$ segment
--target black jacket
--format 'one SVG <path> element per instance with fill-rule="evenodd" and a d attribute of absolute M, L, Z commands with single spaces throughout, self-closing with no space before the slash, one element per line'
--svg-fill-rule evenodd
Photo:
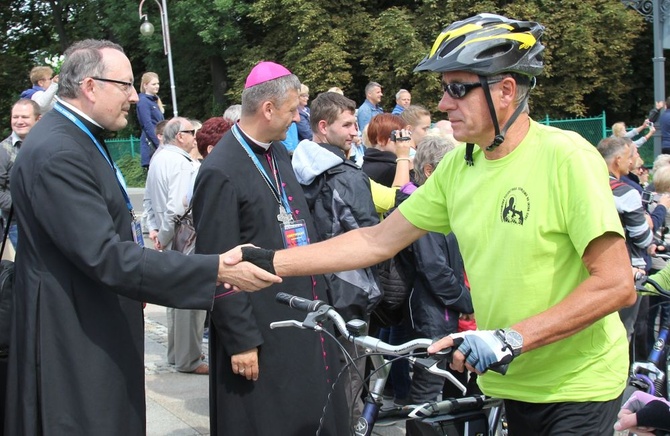
<path fill-rule="evenodd" d="M 447 235 L 431 232 L 413 243 L 396 256 L 397 263 L 402 275 L 414 285 L 409 298 L 410 320 L 415 333 L 422 337 L 439 338 L 457 331 L 460 313 L 471 314 L 473 310 L 470 292 L 465 285 L 464 268 L 456 237 L 451 233 Z"/>
<path fill-rule="evenodd" d="M 362 167 L 363 171 L 373 180 L 385 186 L 391 187 L 395 177 L 396 165 L 396 156 L 394 153 L 387 151 L 383 151 L 373 148 L 366 148 L 364 156 L 364 161 Z"/>
<path fill-rule="evenodd" d="M 329 144 L 319 144 L 309 141 L 302 141 L 294 151 L 292 163 L 296 177 L 301 184 L 316 227 L 319 240 L 325 240 L 354 229 L 374 225 L 380 222 L 372 200 L 369 177 L 352 162 L 346 159 L 342 150 Z M 325 274 L 331 303 L 346 319 L 357 318 L 366 319 L 381 299 L 382 293 L 375 267 Z"/>

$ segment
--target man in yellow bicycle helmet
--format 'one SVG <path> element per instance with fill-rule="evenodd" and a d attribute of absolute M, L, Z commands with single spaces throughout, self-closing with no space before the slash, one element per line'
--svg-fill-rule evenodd
<path fill-rule="evenodd" d="M 279 277 L 352 269 L 376 263 L 391 256 L 429 231 L 456 234 L 470 283 L 479 331 L 450 335 L 431 346 L 430 351 L 456 346 L 451 367 L 483 373 L 478 382 L 486 395 L 504 398 L 511 435 L 611 434 L 627 377 L 628 343 L 617 310 L 635 302 L 635 290 L 621 226 L 608 182 L 608 170 L 596 149 L 578 134 L 538 124 L 528 116 L 528 96 L 543 68 L 541 37 L 544 29 L 540 24 L 489 14 L 481 14 L 449 25 L 437 38 L 430 52 L 415 70 L 440 72 L 444 93 L 438 107 L 449 115 L 456 140 L 467 143 L 446 155 L 428 180 L 379 225 L 356 230 L 322 243 L 275 252 L 249 248 L 240 259 L 270 262 Z"/>

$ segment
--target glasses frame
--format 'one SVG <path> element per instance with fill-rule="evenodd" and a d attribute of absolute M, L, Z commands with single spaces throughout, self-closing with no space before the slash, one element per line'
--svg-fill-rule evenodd
<path fill-rule="evenodd" d="M 442 88 L 444 92 L 448 94 L 452 98 L 458 100 L 465 98 L 469 92 L 475 89 L 483 86 L 481 82 L 469 82 L 471 83 L 456 82 L 446 83 L 442 82 Z M 505 78 L 500 78 L 488 81 L 489 86 L 500 82 Z"/>
<path fill-rule="evenodd" d="M 119 80 L 99 77 L 95 77 L 91 76 L 90 78 L 94 80 L 122 85 L 123 86 L 119 89 L 124 93 L 127 95 L 131 95 L 133 88 L 133 83 Z"/>
<path fill-rule="evenodd" d="M 196 132 L 196 130 L 194 129 L 190 130 L 180 130 L 179 133 L 188 133 L 194 136 Z"/>

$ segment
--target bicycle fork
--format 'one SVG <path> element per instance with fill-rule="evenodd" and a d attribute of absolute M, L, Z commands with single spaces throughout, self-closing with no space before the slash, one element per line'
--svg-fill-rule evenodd
<path fill-rule="evenodd" d="M 670 326 L 663 326 L 660 331 L 657 339 L 650 354 L 647 362 L 635 362 L 631 369 L 633 377 L 642 381 L 649 385 L 647 391 L 649 394 L 662 396 L 664 381 L 669 389 L 665 392 L 670 392 L 670 380 L 668 380 L 664 371 L 658 368 L 663 368 L 667 369 L 670 360 L 662 363 L 663 355 L 670 333 Z"/>
<path fill-rule="evenodd" d="M 390 373 L 390 367 L 387 363 L 382 355 L 371 355 L 370 357 L 378 377 L 376 379 L 366 398 L 363 411 L 354 428 L 354 432 L 355 436 L 370 436 L 378 416 L 379 411 L 383 403 L 383 392 L 385 385 Z"/>

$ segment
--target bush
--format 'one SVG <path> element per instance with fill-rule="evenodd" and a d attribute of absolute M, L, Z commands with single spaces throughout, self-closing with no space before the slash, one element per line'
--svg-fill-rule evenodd
<path fill-rule="evenodd" d="M 125 155 L 119 159 L 116 162 L 124 177 L 128 187 L 145 187 L 146 181 L 146 172 L 141 166 L 139 155 L 134 158 L 129 155 Z"/>

